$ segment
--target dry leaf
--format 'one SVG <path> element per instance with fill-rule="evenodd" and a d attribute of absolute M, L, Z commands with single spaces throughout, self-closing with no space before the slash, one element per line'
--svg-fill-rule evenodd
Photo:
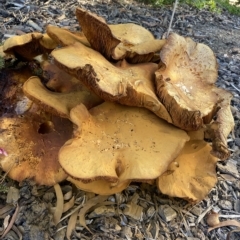
<path fill-rule="evenodd" d="M 2 240 L 11 229 L 17 217 L 20 210 L 20 208 L 18 204 L 19 203 L 17 203 L 15 211 L 8 225 L 7 226 L 7 222 L 5 226 L 6 228 L 2 236 L 1 237 Z"/>
<path fill-rule="evenodd" d="M 66 236 L 68 240 L 71 240 L 71 236 L 72 232 L 75 228 L 77 220 L 77 219 L 79 212 L 80 211 L 75 211 L 71 216 L 68 221 Z"/>
<path fill-rule="evenodd" d="M 11 215 L 7 215 L 4 219 L 3 224 L 3 229 L 6 230 L 9 224 L 10 216 Z"/>
<path fill-rule="evenodd" d="M 237 228 L 237 229 L 230 231 L 227 235 L 227 236 L 226 240 L 231 240 L 231 234 L 235 232 L 240 232 L 240 228 Z"/>
<path fill-rule="evenodd" d="M 10 204 L 6 205 L 0 209 L 0 219 L 4 218 L 7 213 L 8 215 L 8 212 L 12 210 L 14 208 L 13 205 L 8 205 Z"/>
<path fill-rule="evenodd" d="M 18 228 L 18 226 L 17 228 L 14 224 L 12 227 L 12 229 L 18 236 L 18 240 L 22 240 L 23 237 L 22 234 Z"/>
<path fill-rule="evenodd" d="M 209 228 L 208 231 L 209 232 L 217 228 L 228 226 L 235 226 L 239 228 L 240 228 L 240 222 L 239 222 L 235 220 L 225 220 L 227 221 L 223 221 L 213 227 Z"/>
<path fill-rule="evenodd" d="M 73 195 L 72 190 L 71 190 L 67 192 L 63 195 L 63 196 L 64 201 L 68 201 L 71 197 L 72 199 L 72 193 Z M 71 187 L 71 189 L 72 189 L 72 188 Z"/>
<path fill-rule="evenodd" d="M 56 194 L 57 202 L 55 210 L 53 217 L 53 221 L 56 226 L 60 221 L 63 211 L 64 202 L 63 197 L 62 191 L 60 186 L 59 184 L 55 184 L 54 187 Z"/>
<path fill-rule="evenodd" d="M 80 217 L 79 221 L 81 225 L 82 226 L 86 228 L 90 233 L 92 233 L 88 227 L 86 226 L 85 215 L 92 207 L 106 200 L 109 196 L 103 196 L 99 195 L 87 201 L 84 206 L 79 212 L 79 217 Z"/>
<path fill-rule="evenodd" d="M 69 201 L 64 204 L 63 209 L 63 213 L 67 211 L 73 207 L 74 205 L 75 199 L 74 195 Z"/>

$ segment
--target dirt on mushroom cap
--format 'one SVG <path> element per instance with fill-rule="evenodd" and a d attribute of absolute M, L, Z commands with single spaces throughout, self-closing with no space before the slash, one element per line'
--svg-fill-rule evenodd
<path fill-rule="evenodd" d="M 216 105 L 220 102 L 222 97 L 217 95 L 214 91 L 216 87 L 214 84 L 217 79 L 217 63 L 214 54 L 210 48 L 204 44 L 196 43 L 189 38 L 185 38 L 174 33 L 172 33 L 160 53 L 161 61 L 160 68 L 156 72 L 156 82 L 157 94 L 161 101 L 167 109 L 173 120 L 173 124 L 181 128 L 189 131 L 199 129 L 203 124 L 203 118 L 209 115 L 214 115 L 217 109 Z"/>
<path fill-rule="evenodd" d="M 0 139 L 1 146 L 8 152 L 8 156 L 0 157 L 0 163 L 3 170 L 8 172 L 9 177 L 20 182 L 27 178 L 33 179 L 37 184 L 44 185 L 53 185 L 66 179 L 67 175 L 61 167 L 58 161 L 58 152 L 63 143 L 71 137 L 73 128 L 72 123 L 68 120 L 53 116 L 50 118 L 43 114 L 41 115 L 34 113 L 28 113 L 21 117 L 18 116 L 9 118 L 5 117 L 0 119 L 0 126 L 3 131 L 1 134 Z"/>
<path fill-rule="evenodd" d="M 66 142 L 59 152 L 59 161 L 61 165 L 68 174 L 74 178 L 87 183 L 99 179 L 103 179 L 113 183 L 120 183 L 129 180 L 145 180 L 154 179 L 163 173 L 166 169 L 168 165 L 178 154 L 189 137 L 184 131 L 180 130 L 160 119 L 146 109 L 126 107 L 121 105 L 110 103 L 104 103 L 90 110 L 91 116 L 83 105 L 73 108 L 70 114 L 71 120 L 79 126 L 79 134 L 72 139 Z"/>

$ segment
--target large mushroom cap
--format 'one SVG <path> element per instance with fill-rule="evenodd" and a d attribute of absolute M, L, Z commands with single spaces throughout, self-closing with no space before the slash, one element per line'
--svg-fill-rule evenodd
<path fill-rule="evenodd" d="M 75 42 L 80 42 L 85 45 L 89 47 L 90 47 L 90 44 L 82 32 L 74 33 L 66 29 L 60 28 L 56 26 L 50 25 L 48 25 L 46 30 L 48 35 L 57 43 L 63 46 L 66 46 L 74 43 Z"/>
<path fill-rule="evenodd" d="M 159 40 L 155 39 L 151 32 L 141 26 L 131 23 L 112 25 L 107 25 L 104 19 L 101 18 L 80 8 L 76 8 L 76 14 L 77 18 L 84 34 L 90 43 L 92 48 L 104 55 L 108 59 L 117 59 L 115 60 L 126 59 L 132 63 L 148 62 L 153 60 L 155 56 L 154 53 L 159 52 L 162 47 L 165 43 L 165 40 Z"/>
<path fill-rule="evenodd" d="M 0 119 L 0 126 L 1 130 L 0 143 L 1 147 L 5 149 L 8 154 L 7 156 L 0 156 L 0 165 L 4 171 L 8 172 L 9 177 L 20 182 L 27 178 L 31 178 L 36 181 L 37 184 L 44 185 L 53 185 L 66 179 L 67 175 L 61 167 L 58 161 L 58 152 L 60 148 L 72 135 L 72 123 L 68 120 L 52 116 L 51 118 L 44 114 L 40 115 L 35 113 L 28 113 L 20 117 L 16 116 L 11 118 L 5 117 Z"/>
<path fill-rule="evenodd" d="M 202 140 L 192 140 L 187 142 L 178 157 L 169 165 L 168 169 L 165 173 L 160 176 L 157 182 L 159 188 L 161 192 L 170 196 L 184 198 L 189 201 L 197 202 L 203 200 L 209 192 L 215 185 L 217 181 L 216 172 L 216 167 L 217 159 L 211 155 L 211 149 L 210 145 Z"/>
<path fill-rule="evenodd" d="M 154 73 L 157 69 L 157 65 L 153 63 L 138 64 L 132 65 L 127 64 L 124 60 L 119 68 L 109 62 L 99 53 L 79 43 L 75 43 L 75 44 L 59 49 L 53 51 L 52 54 L 55 64 L 62 69 L 75 76 L 99 96 L 106 101 L 116 101 L 123 104 L 148 108 L 150 110 L 160 117 L 172 123 L 172 121 L 166 109 L 165 108 L 156 96 L 154 82 Z"/>
<path fill-rule="evenodd" d="M 213 51 L 207 46 L 200 43 L 196 43 L 189 38 L 184 38 L 172 32 L 160 53 L 160 57 L 163 63 L 159 70 L 156 73 L 156 80 L 157 94 L 161 101 L 167 109 L 173 121 L 173 124 L 185 130 L 196 130 L 202 127 L 204 121 L 203 118 L 209 119 L 209 114 L 211 117 L 216 113 L 217 105 L 224 97 L 215 93 L 216 86 L 214 84 L 217 78 L 217 63 Z"/>
<path fill-rule="evenodd" d="M 79 104 L 84 104 L 87 108 L 91 108 L 103 102 L 94 94 L 86 90 L 87 89 L 66 93 L 59 93 L 50 91 L 43 85 L 38 77 L 31 77 L 25 82 L 23 86 L 23 90 L 26 96 L 39 105 L 44 109 L 54 113 L 62 117 L 68 118 L 71 109 Z"/>
<path fill-rule="evenodd" d="M 168 164 L 178 155 L 185 143 L 189 138 L 185 132 L 171 125 L 160 119 L 146 109 L 126 107 L 121 105 L 110 103 L 104 103 L 90 110 L 91 116 L 83 105 L 79 105 L 71 110 L 70 117 L 73 122 L 79 126 L 78 136 L 66 142 L 59 152 L 59 161 L 61 165 L 68 174 L 75 179 L 81 180 L 84 182 L 90 182 L 101 179 L 119 184 L 128 180 L 145 180 L 154 179 L 161 175 L 167 168 Z"/>

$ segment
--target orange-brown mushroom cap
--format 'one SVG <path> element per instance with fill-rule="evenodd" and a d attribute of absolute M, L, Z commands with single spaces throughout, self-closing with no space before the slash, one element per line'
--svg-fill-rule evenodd
<path fill-rule="evenodd" d="M 165 40 L 160 40 L 154 38 L 153 34 L 146 29 L 141 26 L 131 23 L 112 25 L 107 25 L 105 20 L 87 11 L 80 8 L 76 8 L 76 14 L 77 18 L 84 34 L 90 43 L 92 48 L 104 55 L 108 59 L 112 59 L 112 58 L 116 60 L 125 59 L 132 63 L 148 62 L 153 60 L 155 57 L 154 53 L 159 52 L 162 47 L 165 43 Z"/>
<path fill-rule="evenodd" d="M 1 130 L 0 143 L 1 147 L 5 149 L 9 156 L 0 156 L 0 164 L 2 169 L 7 172 L 9 177 L 20 182 L 27 178 L 35 180 L 36 183 L 42 185 L 53 185 L 66 179 L 67 175 L 61 167 L 58 161 L 58 152 L 63 143 L 71 137 L 73 129 L 72 123 L 68 119 L 64 119 L 54 116 L 50 117 L 45 114 L 38 114 L 30 112 L 21 116 L 11 117 L 2 117 L 0 120 L 0 126 Z"/>
<path fill-rule="evenodd" d="M 178 157 L 168 166 L 168 170 L 159 177 L 157 183 L 160 190 L 163 193 L 170 196 L 183 198 L 189 201 L 198 202 L 205 198 L 206 196 L 215 185 L 217 181 L 216 168 L 217 158 L 211 155 L 211 146 L 203 140 L 191 140 L 185 144 L 185 145 Z"/>
<path fill-rule="evenodd" d="M 83 183 L 82 181 L 74 179 L 70 176 L 66 179 L 71 182 L 78 188 L 84 191 L 91 192 L 102 195 L 109 195 L 121 192 L 122 191 L 128 187 L 131 181 L 127 181 L 123 182 L 120 184 L 113 184 L 105 180 L 98 180 L 88 183 Z"/>
<path fill-rule="evenodd" d="M 225 98 L 218 104 L 219 109 L 215 116 L 215 120 L 211 122 L 212 123 L 206 125 L 206 133 L 208 136 L 212 141 L 212 154 L 222 160 L 226 160 L 230 156 L 230 152 L 228 148 L 227 142 L 227 138 L 230 132 L 233 130 L 234 126 L 234 119 L 231 110 L 230 106 L 230 102 L 232 98 L 232 94 L 224 89 L 216 88 L 216 93 L 220 96 Z"/>
<path fill-rule="evenodd" d="M 178 155 L 185 143 L 189 138 L 185 132 L 167 123 L 150 112 L 145 109 L 128 107 L 116 104 L 106 102 L 96 107 L 91 109 L 89 113 L 83 105 L 79 105 L 71 110 L 70 114 L 70 118 L 74 123 L 78 125 L 78 133 L 75 137 L 66 142 L 59 152 L 59 162 L 66 172 L 74 179 L 81 180 L 86 183 L 102 179 L 113 183 L 120 184 L 129 180 L 145 180 L 154 179 L 161 175 L 167 168 L 168 164 Z"/>
<path fill-rule="evenodd" d="M 34 102 L 41 106 L 42 108 L 59 116 L 66 118 L 68 118 L 71 109 L 81 103 L 85 105 L 88 109 L 93 107 L 103 102 L 102 100 L 94 94 L 90 92 L 86 89 L 81 89 L 77 91 L 65 93 L 59 93 L 50 91 L 43 85 L 38 77 L 31 77 L 24 83 L 23 88 L 24 94 Z"/>
<path fill-rule="evenodd" d="M 54 64 L 47 60 L 45 60 L 41 62 L 41 69 L 42 67 L 44 81 L 48 81 L 46 83 L 46 87 L 52 91 L 57 92 L 63 93 L 77 91 L 88 91 L 86 87 L 76 78 L 72 76 L 65 71 L 61 69 Z"/>
<path fill-rule="evenodd" d="M 131 65 L 124 61 L 117 67 L 112 64 L 108 61 L 98 52 L 79 43 L 75 43 L 75 44 L 59 49 L 53 51 L 52 55 L 54 58 L 54 63 L 62 69 L 73 75 L 81 81 L 101 98 L 107 101 L 115 101 L 126 105 L 144 107 L 154 112 L 155 114 L 169 122 L 173 122 L 166 109 L 159 100 L 155 94 L 154 77 L 154 73 L 157 69 L 157 64 L 153 63 L 148 63 Z"/>
<path fill-rule="evenodd" d="M 75 42 L 80 42 L 85 45 L 89 47 L 91 46 L 90 44 L 82 32 L 72 32 L 66 29 L 60 28 L 56 26 L 50 25 L 48 25 L 46 30 L 51 39 L 52 39 L 57 43 L 62 46 L 66 46 L 74 43 Z"/>
<path fill-rule="evenodd" d="M 172 32 L 169 37 L 167 42 L 164 46 L 160 53 L 160 57 L 162 61 L 162 65 L 160 65 L 160 69 L 156 71 L 156 82 L 157 94 L 161 101 L 167 109 L 173 120 L 173 124 L 181 128 L 189 131 L 199 129 L 203 124 L 203 118 L 216 112 L 216 106 L 220 99 L 214 91 L 215 87 L 214 84 L 217 78 L 217 63 L 214 54 L 210 48 L 204 44 L 196 43 L 189 38 L 182 37 Z"/>
<path fill-rule="evenodd" d="M 57 47 L 57 43 L 51 38 L 50 38 L 48 34 L 44 33 L 46 34 L 43 34 L 43 37 L 39 39 L 39 42 L 42 47 L 48 52 L 50 52 Z"/>
<path fill-rule="evenodd" d="M 3 47 L 3 51 L 6 53 L 15 55 L 18 58 L 25 60 L 31 60 L 35 57 L 45 52 L 49 53 L 52 49 L 56 47 L 56 44 L 50 39 L 47 36 L 37 32 L 32 32 L 34 33 L 30 33 L 18 36 L 14 36 L 10 38 L 7 39 L 4 43 Z"/>

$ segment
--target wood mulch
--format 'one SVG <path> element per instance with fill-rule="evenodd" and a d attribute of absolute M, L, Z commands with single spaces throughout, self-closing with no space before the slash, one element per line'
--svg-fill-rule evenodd
<path fill-rule="evenodd" d="M 147 184 L 133 183 L 121 193 L 113 195 L 108 198 L 108 204 L 102 204 L 97 208 L 93 208 L 85 215 L 87 227 L 93 232 L 91 233 L 78 222 L 70 239 L 157 239 L 186 239 L 190 240 L 215 239 L 225 240 L 228 233 L 237 227 L 226 226 L 207 232 L 209 227 L 206 221 L 207 214 L 213 210 L 220 214 L 220 221 L 228 219 L 240 220 L 240 186 L 239 182 L 240 174 L 240 46 L 240 17 L 233 16 L 224 11 L 220 14 L 210 12 L 206 10 L 198 10 L 185 5 L 179 5 L 173 21 L 172 31 L 184 36 L 188 36 L 211 47 L 215 53 L 219 64 L 219 72 L 218 85 L 232 92 L 233 96 L 231 104 L 235 122 L 235 129 L 228 139 L 229 148 L 231 152 L 231 158 L 225 162 L 218 163 L 217 170 L 219 181 L 204 200 L 197 204 L 193 205 L 181 199 L 172 198 L 162 195 L 156 187 Z M 172 6 L 156 8 L 133 1 L 123 1 L 72 0 L 68 1 L 62 0 L 32 0 L 0 0 L 0 42 L 12 36 L 37 31 L 43 32 L 48 24 L 52 24 L 74 30 L 80 29 L 73 10 L 78 6 L 83 7 L 103 17 L 111 24 L 129 22 L 139 24 L 150 30 L 158 38 L 162 38 L 168 27 L 172 11 Z M 71 213 L 76 208 L 82 204 L 86 204 L 95 195 L 78 190 L 67 182 L 61 184 L 65 202 L 69 201 L 74 195 L 75 203 L 56 227 L 53 223 L 53 214 L 57 199 L 53 187 L 36 186 L 33 182 L 29 181 L 19 184 L 7 178 L 1 180 L 0 191 L 0 233 L 6 223 L 6 217 L 11 215 L 13 227 L 3 239 L 66 239 L 67 227 Z M 233 232 L 230 239 L 240 239 L 240 233 Z M 6 208 L 6 202 L 11 206 Z"/>

